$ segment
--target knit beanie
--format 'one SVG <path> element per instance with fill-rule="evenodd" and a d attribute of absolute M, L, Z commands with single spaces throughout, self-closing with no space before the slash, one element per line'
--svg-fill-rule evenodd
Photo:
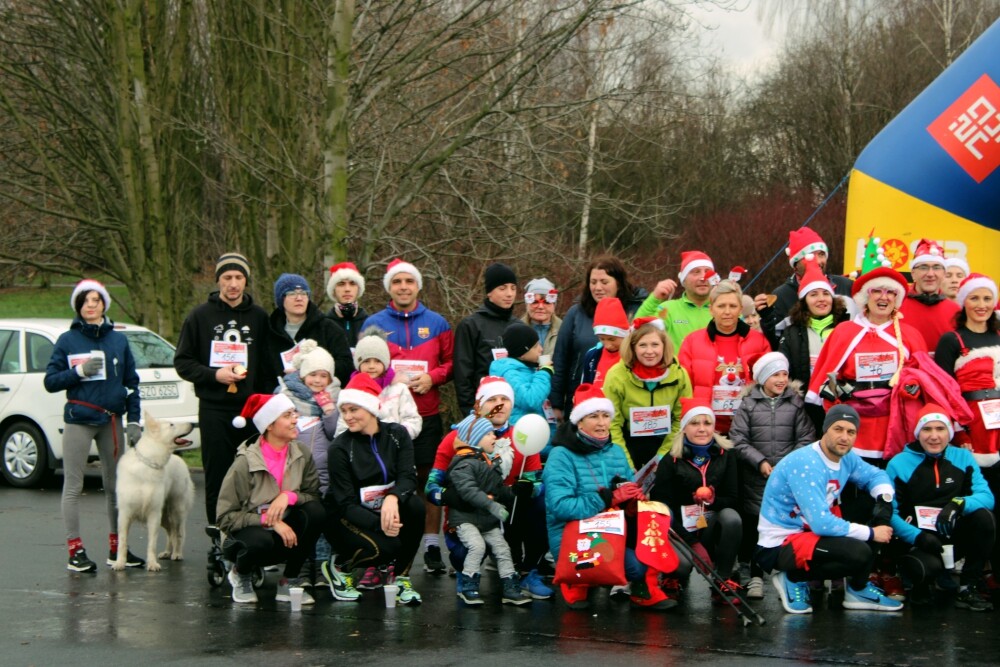
<path fill-rule="evenodd" d="M 494 263 L 487 267 L 484 273 L 485 291 L 487 294 L 500 286 L 511 283 L 517 285 L 517 278 L 513 270 L 505 264 L 501 263 Z"/>
<path fill-rule="evenodd" d="M 506 349 L 509 356 L 513 358 L 518 359 L 532 349 L 539 341 L 538 334 L 534 328 L 520 321 L 516 321 L 509 324 L 503 332 L 499 341 L 502 347 Z"/>
<path fill-rule="evenodd" d="M 299 351 L 292 359 L 292 365 L 298 371 L 301 379 L 313 372 L 323 370 L 328 372 L 332 379 L 334 375 L 335 363 L 330 353 L 323 348 L 319 346 L 317 342 L 311 339 L 304 339 L 299 344 Z"/>
<path fill-rule="evenodd" d="M 250 277 L 250 272 L 249 263 L 246 257 L 238 253 L 225 253 L 219 257 L 216 265 L 215 276 L 216 282 L 224 272 L 231 270 L 241 271 L 248 281 Z"/>
<path fill-rule="evenodd" d="M 356 370 L 367 359 L 375 359 L 381 362 L 387 370 L 390 366 L 390 353 L 387 342 L 387 333 L 377 327 L 372 326 L 365 328 L 360 334 L 354 352 L 353 358 Z"/>
<path fill-rule="evenodd" d="M 609 335 L 623 338 L 628 334 L 629 328 L 628 319 L 622 304 L 618 298 L 606 297 L 597 303 L 593 320 L 593 330 L 595 335 Z"/>
<path fill-rule="evenodd" d="M 289 292 L 300 289 L 305 290 L 311 300 L 311 289 L 306 279 L 302 275 L 288 273 L 284 273 L 279 276 L 274 285 L 274 294 L 275 302 L 278 307 L 282 307 L 283 299 Z"/>
<path fill-rule="evenodd" d="M 851 406 L 844 404 L 836 404 L 827 413 L 823 423 L 823 433 L 829 430 L 836 421 L 846 421 L 852 424 L 858 429 L 860 426 L 860 418 L 856 410 Z"/>
<path fill-rule="evenodd" d="M 474 449 L 480 449 L 480 443 L 483 437 L 494 431 L 495 427 L 489 420 L 483 417 L 478 417 L 474 414 L 470 414 L 455 426 L 457 430 L 457 440 Z"/>
<path fill-rule="evenodd" d="M 271 424 L 275 421 L 284 413 L 295 408 L 290 398 L 283 394 L 252 394 L 248 398 L 240 414 L 231 421 L 234 427 L 241 429 L 246 427 L 248 418 L 252 420 L 259 433 L 263 434 Z"/>
<path fill-rule="evenodd" d="M 91 291 L 96 291 L 100 296 L 104 304 L 105 313 L 111 308 L 112 301 L 109 293 L 103 284 L 95 280 L 89 279 L 83 279 L 74 288 L 71 295 L 70 302 L 71 307 L 79 316 L 80 312 L 76 305 L 77 297 L 81 294 L 85 294 Z"/>
<path fill-rule="evenodd" d="M 527 283 L 524 289 L 524 293 L 531 293 L 545 295 L 552 293 L 557 292 L 554 283 L 543 277 L 539 278 L 533 279 Z"/>
<path fill-rule="evenodd" d="M 380 418 L 380 397 L 381 389 L 370 376 L 364 373 L 358 373 L 353 376 L 345 387 L 341 390 L 337 398 L 338 409 L 347 404 L 355 405 L 366 410 L 375 416 Z"/>
<path fill-rule="evenodd" d="M 761 356 L 752 366 L 752 372 L 754 381 L 762 386 L 767 379 L 776 373 L 789 370 L 789 361 L 781 352 L 770 352 Z"/>
<path fill-rule="evenodd" d="M 329 298 L 336 303 L 335 288 L 338 283 L 345 280 L 350 281 L 356 284 L 358 288 L 357 299 L 359 302 L 365 291 L 365 282 L 364 278 L 360 273 L 355 264 L 348 262 L 343 262 L 330 267 L 329 277 L 327 281 L 326 290 Z"/>

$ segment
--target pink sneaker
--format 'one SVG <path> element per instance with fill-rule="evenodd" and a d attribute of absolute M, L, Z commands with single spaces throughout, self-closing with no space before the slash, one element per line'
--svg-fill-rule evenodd
<path fill-rule="evenodd" d="M 368 567 L 365 571 L 362 577 L 356 587 L 359 589 L 371 590 L 381 588 L 384 583 L 381 573 L 376 567 Z"/>

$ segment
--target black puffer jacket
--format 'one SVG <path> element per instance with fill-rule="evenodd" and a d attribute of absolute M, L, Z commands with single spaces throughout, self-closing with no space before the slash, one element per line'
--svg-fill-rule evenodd
<path fill-rule="evenodd" d="M 734 445 L 734 450 L 739 460 L 740 496 L 740 509 L 748 514 L 759 515 L 766 479 L 758 469 L 763 460 L 774 466 L 789 453 L 817 439 L 816 432 L 806 412 L 800 383 L 793 381 L 777 399 L 772 401 L 764 395 L 759 385 L 754 385 L 743 399 L 733 418 L 729 436 Z"/>

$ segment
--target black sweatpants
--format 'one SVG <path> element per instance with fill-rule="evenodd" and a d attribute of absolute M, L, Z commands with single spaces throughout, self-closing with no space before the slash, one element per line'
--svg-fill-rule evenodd
<path fill-rule="evenodd" d="M 966 585 L 976 583 L 981 577 L 987 560 L 994 546 L 996 529 L 993 515 L 989 510 L 980 509 L 959 519 L 953 541 L 955 548 L 955 560 L 966 559 L 960 577 L 961 584 Z M 899 540 L 893 540 L 891 551 L 895 557 L 901 573 L 906 576 L 915 584 L 934 580 L 944 569 L 942 558 L 937 554 L 930 554 L 906 544 Z"/>
<path fill-rule="evenodd" d="M 310 501 L 303 504 L 289 507 L 284 519 L 297 536 L 297 546 L 290 548 L 286 547 L 281 537 L 274 530 L 258 526 L 252 526 L 235 531 L 227 539 L 223 547 L 226 558 L 235 563 L 238 571 L 247 575 L 254 567 L 262 567 L 285 562 L 284 576 L 290 578 L 297 577 L 305 560 L 313 554 L 316 542 L 325 524 L 326 513 L 320 501 Z"/>
<path fill-rule="evenodd" d="M 325 534 L 337 556 L 337 566 L 342 569 L 352 569 L 389 564 L 395 561 L 395 573 L 398 577 L 407 575 L 420 545 L 424 523 L 424 503 L 419 496 L 413 494 L 399 504 L 400 521 L 403 525 L 398 536 L 389 538 L 379 527 L 371 530 L 359 527 L 339 516 L 327 522 Z"/>
<path fill-rule="evenodd" d="M 758 560 L 765 570 L 777 569 L 786 572 L 789 580 L 795 582 L 832 579 L 847 577 L 852 589 L 860 591 L 867 583 L 874 559 L 874 552 L 868 543 L 848 537 L 821 537 L 818 541 L 812 558 L 808 563 L 808 569 L 799 568 L 796 563 L 795 551 L 791 545 L 785 545 L 768 549 L 760 549 L 757 554 Z"/>
<path fill-rule="evenodd" d="M 199 403 L 199 425 L 205 484 L 206 515 L 208 523 L 212 525 L 216 524 L 218 495 L 225 477 L 234 460 L 238 445 L 258 432 L 252 422 L 240 430 L 233 425 L 232 420 L 238 413 Z"/>

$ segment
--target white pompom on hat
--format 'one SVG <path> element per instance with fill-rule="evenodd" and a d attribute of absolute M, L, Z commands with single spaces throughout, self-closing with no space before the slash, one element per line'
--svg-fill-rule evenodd
<path fill-rule="evenodd" d="M 74 288 L 70 300 L 70 306 L 78 315 L 79 313 L 76 307 L 76 301 L 79 294 L 94 291 L 98 292 L 104 303 L 105 309 L 105 313 L 109 310 L 112 304 L 112 300 L 109 293 L 103 284 L 93 279 L 83 279 Z"/>
<path fill-rule="evenodd" d="M 606 412 L 613 420 L 615 413 L 614 405 L 611 400 L 606 397 L 601 388 L 595 386 L 589 383 L 584 383 L 578 386 L 574 394 L 574 406 L 569 417 L 570 422 L 575 425 L 586 416 L 599 412 Z"/>
<path fill-rule="evenodd" d="M 401 259 L 397 258 L 389 262 L 383 281 L 384 288 L 388 293 L 392 279 L 397 273 L 407 273 L 413 276 L 417 284 L 418 290 L 422 290 L 422 276 L 418 269 L 413 265 Z"/>
<path fill-rule="evenodd" d="M 332 378 L 334 375 L 335 363 L 331 354 L 312 339 L 304 339 L 299 344 L 299 351 L 292 359 L 292 365 L 299 371 L 299 375 L 303 378 L 313 372 L 321 370 L 326 371 Z"/>
<path fill-rule="evenodd" d="M 353 262 L 343 262 L 330 267 L 330 274 L 327 281 L 326 290 L 329 297 L 332 301 L 336 302 L 335 287 L 340 281 L 347 280 L 353 282 L 357 285 L 358 289 L 356 300 L 359 302 L 365 291 L 365 280 Z"/>
<path fill-rule="evenodd" d="M 241 429 L 246 427 L 248 418 L 252 420 L 259 433 L 263 434 L 271 424 L 287 411 L 296 409 L 294 405 L 290 399 L 283 394 L 252 394 L 248 398 L 240 414 L 231 421 L 234 426 Z"/>

